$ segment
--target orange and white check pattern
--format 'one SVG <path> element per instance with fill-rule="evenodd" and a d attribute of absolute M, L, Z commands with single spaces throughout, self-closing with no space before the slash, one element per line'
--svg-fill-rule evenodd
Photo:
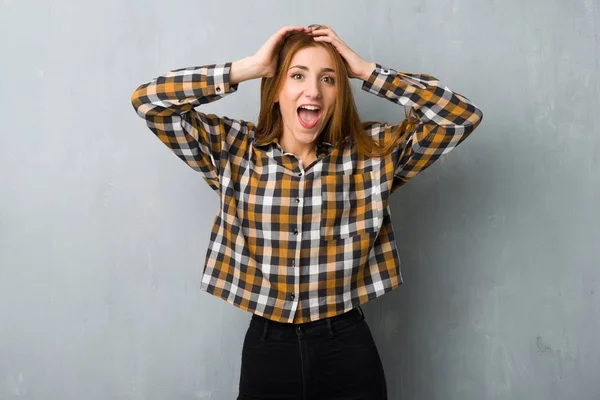
<path fill-rule="evenodd" d="M 200 288 L 242 309 L 279 322 L 302 323 L 342 314 L 401 285 L 400 263 L 388 205 L 389 195 L 468 137 L 482 120 L 482 112 L 467 98 L 450 90 L 431 75 L 404 73 L 377 65 L 368 80 L 363 82 L 362 89 L 399 105 L 413 107 L 421 122 L 390 155 L 383 157 L 361 156 L 349 140 L 338 146 L 323 142 L 316 147 L 317 160 L 308 166 L 294 155 L 283 151 L 277 140 L 258 145 L 254 140 L 256 130 L 254 123 L 200 112 L 194 108 L 219 99 L 238 90 L 229 80 L 231 63 L 176 69 L 139 86 L 131 97 L 132 105 L 158 139 L 189 166 L 198 172 L 220 198 L 220 206 L 213 224 Z M 384 123 L 364 123 L 365 131 L 375 139 L 389 138 L 397 125 Z"/>

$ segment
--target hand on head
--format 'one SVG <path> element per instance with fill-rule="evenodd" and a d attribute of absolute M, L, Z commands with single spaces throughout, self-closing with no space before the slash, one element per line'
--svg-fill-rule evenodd
<path fill-rule="evenodd" d="M 329 26 L 314 24 L 307 27 L 297 26 L 287 26 L 281 29 L 271 36 L 263 45 L 252 57 L 257 65 L 260 69 L 262 77 L 272 77 L 275 75 L 277 66 L 277 55 L 280 46 L 287 37 L 296 33 L 303 33 L 312 35 L 316 42 L 326 42 L 331 44 L 339 53 L 344 59 L 348 65 L 349 78 L 363 78 L 368 77 L 376 65 L 366 61 L 356 53 L 345 43 L 340 38 Z"/>
<path fill-rule="evenodd" d="M 287 26 L 282 28 L 270 37 L 256 53 L 252 57 L 257 66 L 260 68 L 260 75 L 263 77 L 272 77 L 276 75 L 277 61 L 277 54 L 280 46 L 288 35 L 296 33 L 310 33 L 310 28 L 299 26 Z"/>

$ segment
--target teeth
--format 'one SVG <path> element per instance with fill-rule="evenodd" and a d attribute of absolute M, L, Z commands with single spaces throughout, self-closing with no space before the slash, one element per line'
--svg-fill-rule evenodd
<path fill-rule="evenodd" d="M 316 106 L 306 105 L 308 106 L 302 106 L 299 108 L 303 108 L 309 110 L 318 111 L 320 108 Z"/>

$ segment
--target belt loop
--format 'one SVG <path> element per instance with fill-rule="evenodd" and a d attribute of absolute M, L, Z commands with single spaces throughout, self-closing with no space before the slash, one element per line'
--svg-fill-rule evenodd
<path fill-rule="evenodd" d="M 361 315 L 363 320 L 365 319 L 364 313 L 360 305 L 358 305 L 357 308 Z"/>
<path fill-rule="evenodd" d="M 266 341 L 268 330 L 269 321 L 267 320 L 264 321 L 264 326 L 262 340 L 265 341 Z"/>
<path fill-rule="evenodd" d="M 329 335 L 332 339 L 335 336 L 334 333 L 332 325 L 331 318 L 328 318 L 326 319 L 329 332 Z"/>

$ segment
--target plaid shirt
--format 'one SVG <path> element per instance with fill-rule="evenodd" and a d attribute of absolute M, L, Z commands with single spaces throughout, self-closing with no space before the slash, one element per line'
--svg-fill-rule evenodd
<path fill-rule="evenodd" d="M 244 310 L 279 322 L 304 323 L 340 314 L 396 288 L 403 282 L 388 202 L 391 193 L 459 144 L 477 127 L 482 118 L 482 111 L 465 97 L 450 90 L 430 75 L 403 73 L 377 66 L 361 89 L 400 105 L 413 107 L 420 119 L 418 126 L 390 155 L 383 157 L 362 157 L 349 140 L 341 149 L 324 142 L 316 146 L 317 160 L 306 166 L 293 154 L 284 152 L 276 140 L 258 145 L 254 140 L 256 130 L 254 123 L 198 112 L 194 107 L 214 101 L 236 91 L 238 87 L 229 83 L 231 63 L 175 69 L 138 87 L 131 97 L 132 105 L 153 133 L 185 163 L 200 174 L 220 198 L 220 206 L 213 224 L 200 288 Z M 376 139 L 391 134 L 396 125 L 376 123 L 365 125 L 366 133 Z"/>

